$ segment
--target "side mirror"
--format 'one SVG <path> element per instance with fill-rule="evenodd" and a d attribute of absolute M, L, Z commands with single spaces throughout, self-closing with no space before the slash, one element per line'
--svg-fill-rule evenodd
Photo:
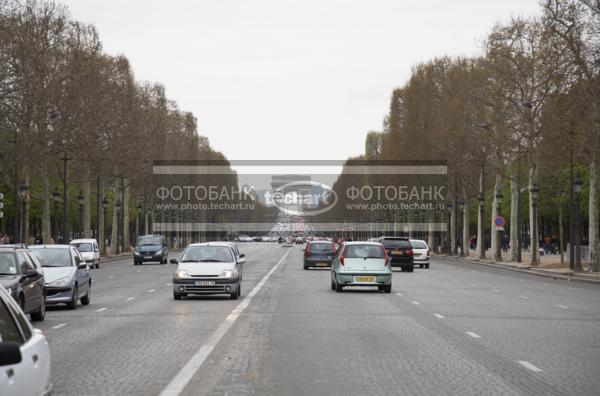
<path fill-rule="evenodd" d="M 78 266 L 78 269 L 84 269 L 88 268 L 88 267 L 87 263 L 83 262 L 84 263 L 80 263 Z"/>
<path fill-rule="evenodd" d="M 34 278 L 38 276 L 39 276 L 39 272 L 36 270 L 29 270 L 23 275 L 23 279 L 27 279 Z"/>
<path fill-rule="evenodd" d="M 240 264 L 244 264 L 246 261 L 246 259 L 240 255 L 240 259 L 237 261 L 239 265 Z"/>
<path fill-rule="evenodd" d="M 242 258 L 246 257 L 245 256 L 245 254 L 241 253 L 240 253 L 239 257 Z"/>
<path fill-rule="evenodd" d="M 172 264 L 178 264 L 178 260 L 176 259 L 171 259 L 168 261 Z"/>
<path fill-rule="evenodd" d="M 13 342 L 0 342 L 0 366 L 3 366 L 19 364 L 22 360 L 22 357 L 19 345 Z"/>

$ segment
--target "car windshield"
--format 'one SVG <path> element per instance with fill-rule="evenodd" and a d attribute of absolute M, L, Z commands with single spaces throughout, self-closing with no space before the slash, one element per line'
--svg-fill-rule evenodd
<path fill-rule="evenodd" d="M 382 243 L 386 249 L 395 248 L 410 248 L 412 247 L 411 243 L 407 240 L 393 239 L 383 239 Z"/>
<path fill-rule="evenodd" d="M 344 257 L 349 258 L 384 258 L 384 252 L 381 246 L 375 245 L 350 245 L 345 248 Z"/>
<path fill-rule="evenodd" d="M 311 251 L 322 252 L 331 252 L 333 251 L 333 247 L 331 243 L 311 243 L 310 245 L 310 249 Z"/>
<path fill-rule="evenodd" d="M 230 262 L 234 261 L 230 248 L 225 246 L 196 246 L 187 248 L 182 255 L 180 262 Z"/>
<path fill-rule="evenodd" d="M 161 237 L 157 236 L 144 236 L 138 238 L 136 244 L 136 246 L 154 246 L 161 245 Z"/>
<path fill-rule="evenodd" d="M 93 252 L 93 247 L 91 243 L 72 243 L 71 245 L 77 248 L 80 252 L 84 253 L 85 252 Z"/>
<path fill-rule="evenodd" d="M 14 254 L 10 252 L 0 252 L 0 275 L 13 275 L 17 274 L 17 269 Z"/>
<path fill-rule="evenodd" d="M 411 244 L 413 248 L 418 249 L 427 249 L 428 247 L 428 245 L 423 241 L 411 241 Z"/>
<path fill-rule="evenodd" d="M 72 266 L 72 262 L 69 250 L 67 249 L 43 248 L 32 248 L 33 254 L 38 258 L 41 263 L 42 267 L 68 267 Z"/>

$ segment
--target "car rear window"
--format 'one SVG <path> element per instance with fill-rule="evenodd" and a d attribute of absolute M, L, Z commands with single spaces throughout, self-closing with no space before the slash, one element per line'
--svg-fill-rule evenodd
<path fill-rule="evenodd" d="M 81 252 L 93 252 L 93 248 L 91 243 L 72 243 L 71 245 L 75 247 Z"/>
<path fill-rule="evenodd" d="M 382 243 L 386 249 L 393 248 L 410 248 L 412 247 L 411 243 L 407 240 L 393 239 L 383 239 Z"/>
<path fill-rule="evenodd" d="M 381 246 L 375 245 L 347 245 L 344 253 L 344 257 L 349 258 L 384 258 L 384 251 Z"/>
<path fill-rule="evenodd" d="M 333 247 L 331 243 L 327 242 L 328 243 L 316 243 L 312 242 L 311 244 L 310 242 L 310 250 L 320 252 L 320 251 L 331 252 L 333 251 Z"/>
<path fill-rule="evenodd" d="M 413 248 L 420 249 L 427 249 L 428 247 L 426 243 L 422 241 L 411 241 L 411 246 L 412 244 Z"/>

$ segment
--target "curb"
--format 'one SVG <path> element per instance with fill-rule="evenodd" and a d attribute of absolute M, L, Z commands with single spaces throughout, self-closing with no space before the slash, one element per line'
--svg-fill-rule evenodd
<path fill-rule="evenodd" d="M 466 263 L 470 263 L 482 265 L 489 267 L 511 271 L 525 273 L 543 277 L 561 280 L 582 282 L 591 284 L 600 285 L 600 279 L 598 280 L 585 278 L 575 275 L 552 274 L 552 273 L 541 272 L 536 269 L 524 269 L 511 265 L 501 264 L 497 264 L 493 262 L 483 261 L 478 259 L 470 260 L 463 260 L 445 256 L 433 256 L 433 258 L 449 261 Z"/>

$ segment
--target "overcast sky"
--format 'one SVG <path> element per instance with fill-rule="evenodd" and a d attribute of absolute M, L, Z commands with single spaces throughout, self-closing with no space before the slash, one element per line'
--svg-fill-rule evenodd
<path fill-rule="evenodd" d="M 481 42 L 496 22 L 509 20 L 510 16 L 531 16 L 539 13 L 538 0 L 294 0 L 65 0 L 74 19 L 97 25 L 106 53 L 123 54 L 129 58 L 138 80 L 158 81 L 166 86 L 168 96 L 177 101 L 181 109 L 193 112 L 198 120 L 199 132 L 209 138 L 211 145 L 231 159 L 343 159 L 363 152 L 365 134 L 371 130 L 380 130 L 387 111 L 392 90 L 407 81 L 412 66 L 437 56 L 473 56 L 481 53 Z"/>

